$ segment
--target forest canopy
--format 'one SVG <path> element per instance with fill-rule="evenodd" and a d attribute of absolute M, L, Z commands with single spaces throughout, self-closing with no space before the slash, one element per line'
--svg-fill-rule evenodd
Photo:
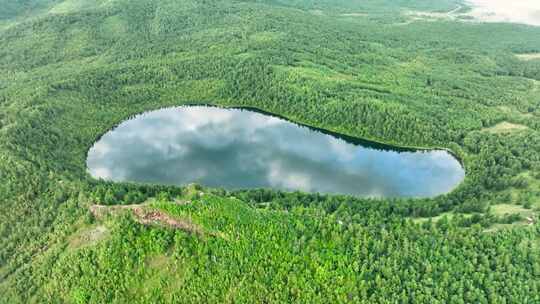
<path fill-rule="evenodd" d="M 443 14 L 465 5 L 458 0 L 342 1 L 295 1 L 52 0 L 0 1 L 0 296 L 0 303 L 61 303 L 250 302 L 459 303 L 540 303 L 540 223 L 540 59 L 515 56 L 540 53 L 540 27 L 503 23 L 481 23 L 468 20 L 424 19 L 409 12 Z M 122 121 L 142 112 L 169 106 L 198 103 L 225 106 L 249 106 L 311 126 L 403 147 L 447 148 L 460 157 L 467 172 L 464 182 L 452 193 L 429 199 L 376 199 L 261 189 L 230 191 L 199 186 L 116 183 L 91 178 L 86 169 L 86 152 L 101 135 Z M 148 216 L 158 221 L 153 224 L 144 219 Z"/>

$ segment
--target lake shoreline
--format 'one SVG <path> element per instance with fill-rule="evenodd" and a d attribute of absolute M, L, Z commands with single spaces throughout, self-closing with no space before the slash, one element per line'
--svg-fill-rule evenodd
<path fill-rule="evenodd" d="M 121 182 L 127 182 L 178 185 L 196 182 L 208 187 L 231 189 L 248 189 L 265 188 L 284 191 L 297 191 L 360 196 L 365 197 L 434 197 L 452 192 L 461 184 L 467 175 L 463 162 L 454 152 L 447 148 L 428 148 L 404 147 L 369 140 L 309 125 L 256 107 L 233 105 L 219 105 L 207 103 L 189 103 L 181 105 L 174 105 L 131 115 L 101 136 L 87 152 L 87 172 L 93 178 Z"/>

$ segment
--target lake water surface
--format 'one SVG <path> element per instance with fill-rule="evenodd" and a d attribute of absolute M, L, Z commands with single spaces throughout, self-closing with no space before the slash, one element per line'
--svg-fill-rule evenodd
<path fill-rule="evenodd" d="M 103 136 L 88 152 L 87 166 L 92 177 L 115 181 L 126 181 L 183 185 L 195 182 L 207 186 L 231 189 L 266 188 L 312 192 L 350 194 L 368 197 L 430 197 L 449 192 L 464 179 L 464 171 L 459 161 L 446 151 L 416 151 L 394 148 L 325 132 L 298 125 L 276 117 L 247 110 L 199 106 L 188 106 L 158 110 L 146 113 L 124 122 Z"/>

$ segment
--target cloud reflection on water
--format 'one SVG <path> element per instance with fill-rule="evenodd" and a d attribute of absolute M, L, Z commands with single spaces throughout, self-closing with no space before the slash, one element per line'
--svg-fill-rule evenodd
<path fill-rule="evenodd" d="M 209 186 L 223 187 L 231 189 L 268 187 L 289 190 L 299 190 L 313 192 L 352 194 L 373 197 L 426 197 L 448 192 L 464 178 L 464 172 L 458 161 L 445 151 L 409 152 L 382 151 L 355 145 L 338 138 L 299 126 L 281 119 L 249 111 L 196 106 L 164 109 L 147 113 L 125 122 L 103 136 L 89 152 L 87 163 L 92 176 L 111 180 L 161 183 L 178 185 L 196 182 Z"/>

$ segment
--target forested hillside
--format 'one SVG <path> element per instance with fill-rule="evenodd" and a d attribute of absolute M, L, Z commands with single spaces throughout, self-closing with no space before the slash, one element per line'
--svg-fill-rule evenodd
<path fill-rule="evenodd" d="M 454 0 L 350 1 L 290 1 L 63 0 L 0 1 L 0 303 L 105 303 L 206 302 L 405 303 L 540 303 L 540 71 L 540 58 L 525 60 L 517 55 L 540 54 L 540 27 L 499 23 L 411 19 L 404 11 L 446 12 L 464 4 Z M 86 171 L 86 152 L 101 135 L 125 119 L 142 112 L 163 107 L 197 103 L 225 106 L 249 106 L 285 117 L 299 123 L 397 146 L 450 149 L 461 159 L 466 170 L 466 180 L 450 194 L 428 199 L 372 199 L 348 196 L 277 192 L 269 189 L 228 191 L 195 186 L 185 187 L 115 183 L 92 179 Z M 136 212 L 152 212 L 167 223 L 149 224 Z"/>

